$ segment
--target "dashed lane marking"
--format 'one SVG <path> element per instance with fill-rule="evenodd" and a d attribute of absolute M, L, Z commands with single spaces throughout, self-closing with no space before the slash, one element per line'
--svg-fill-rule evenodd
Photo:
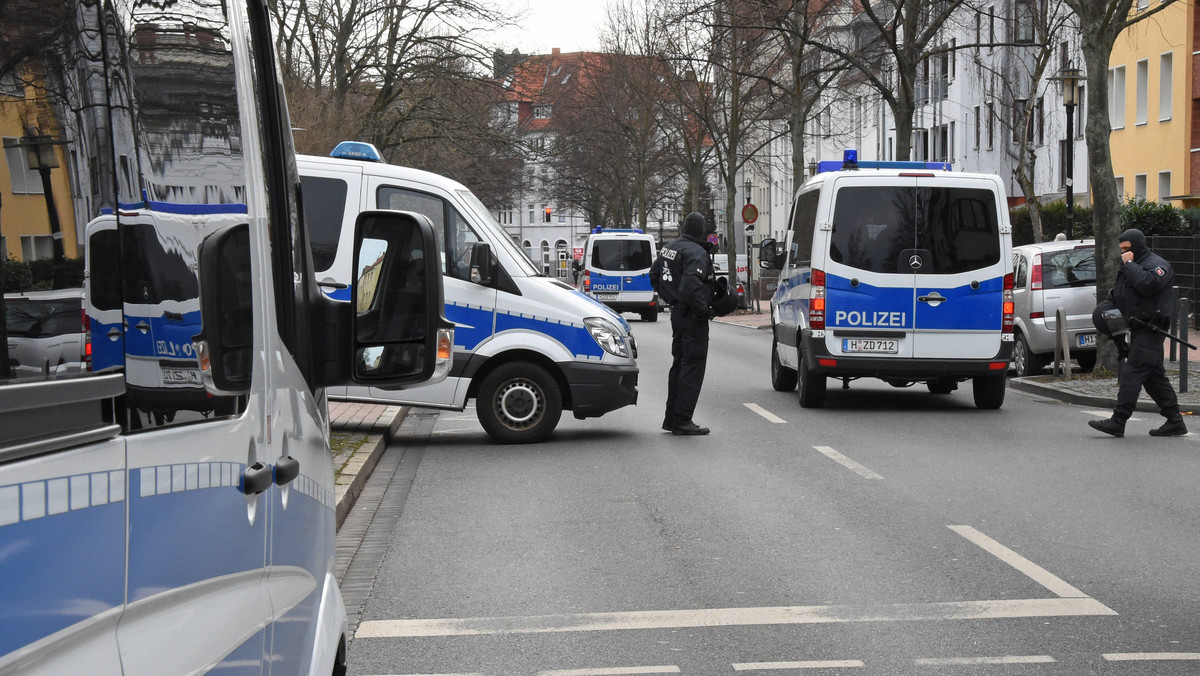
<path fill-rule="evenodd" d="M 866 666 L 862 660 L 813 660 L 809 661 L 795 661 L 740 663 L 732 664 L 734 671 L 785 670 L 841 668 L 860 668 Z"/>
<path fill-rule="evenodd" d="M 771 423 L 780 424 L 786 424 L 786 421 L 773 414 L 754 403 L 744 403 L 744 406 L 761 416 Z"/>
<path fill-rule="evenodd" d="M 1111 662 L 1122 661 L 1200 661 L 1200 653 L 1111 653 L 1102 655 L 1104 659 Z"/>
<path fill-rule="evenodd" d="M 1031 561 L 970 526 L 961 525 L 948 527 L 970 541 L 1032 579 L 1059 597 L 1068 598 L 1088 598 L 1085 594 Z"/>
<path fill-rule="evenodd" d="M 866 467 L 828 446 L 814 446 L 813 448 L 819 452 L 845 467 L 855 472 L 864 478 L 872 480 L 882 480 L 883 477 Z"/>
<path fill-rule="evenodd" d="M 1056 661 L 1053 657 L 1046 655 L 1034 655 L 1030 656 L 973 657 L 927 658 L 919 658 L 912 661 L 916 666 L 954 666 L 987 665 L 1030 664 L 1043 663 L 1055 663 Z"/>

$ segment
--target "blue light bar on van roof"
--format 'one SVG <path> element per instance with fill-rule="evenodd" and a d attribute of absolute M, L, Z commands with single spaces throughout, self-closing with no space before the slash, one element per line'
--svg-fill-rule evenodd
<path fill-rule="evenodd" d="M 627 229 L 605 228 L 602 226 L 597 226 L 592 229 L 592 234 L 609 233 L 623 233 L 644 234 L 643 229 Z"/>
<path fill-rule="evenodd" d="M 844 169 L 899 169 L 922 170 L 936 170 L 953 171 L 950 162 L 898 161 L 862 161 L 849 166 L 839 161 L 828 160 L 817 162 L 817 173 L 840 171 Z"/>
<path fill-rule="evenodd" d="M 382 155 L 373 144 L 362 142 L 345 141 L 339 143 L 330 154 L 331 157 L 342 159 L 348 159 L 377 162 L 383 162 Z"/>

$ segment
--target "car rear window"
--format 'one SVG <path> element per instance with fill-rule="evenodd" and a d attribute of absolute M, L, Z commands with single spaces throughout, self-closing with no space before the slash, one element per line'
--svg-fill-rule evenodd
<path fill-rule="evenodd" d="M 10 337 L 44 338 L 82 332 L 82 308 L 80 299 L 42 300 L 6 298 L 6 329 Z"/>
<path fill-rule="evenodd" d="M 838 190 L 833 220 L 830 255 L 834 261 L 868 272 L 912 274 L 907 259 L 915 252 L 924 258 L 921 274 L 952 274 L 986 268 L 999 262 L 1002 253 L 995 193 L 984 189 L 940 187 L 860 186 Z"/>
<path fill-rule="evenodd" d="M 623 271 L 638 270 L 649 268 L 652 262 L 651 257 L 651 245 L 649 241 L 644 239 L 615 239 L 611 240 L 597 240 L 593 242 L 591 266 L 599 270 L 619 270 Z"/>
<path fill-rule="evenodd" d="M 1089 286 L 1096 284 L 1096 267 L 1093 247 L 1090 246 L 1042 254 L 1042 276 L 1044 289 Z"/>

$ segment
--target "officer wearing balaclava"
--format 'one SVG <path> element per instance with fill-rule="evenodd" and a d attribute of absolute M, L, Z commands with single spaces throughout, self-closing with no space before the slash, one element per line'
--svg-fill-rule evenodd
<path fill-rule="evenodd" d="M 681 237 L 661 249 L 650 271 L 651 285 L 671 307 L 672 343 L 672 364 L 669 371 L 666 409 L 662 429 L 676 435 L 707 435 L 710 429 L 696 424 L 692 419 L 704 378 L 709 340 L 709 320 L 714 314 L 711 306 L 714 291 L 713 268 L 705 238 L 706 223 L 702 214 L 694 212 L 687 215 L 681 227 Z"/>
<path fill-rule="evenodd" d="M 1166 376 L 1163 361 L 1164 335 L 1151 330 L 1152 325 L 1164 330 L 1169 327 L 1173 309 L 1173 290 L 1174 274 L 1170 264 L 1147 247 L 1145 235 L 1139 229 L 1129 229 L 1120 234 L 1121 261 L 1111 294 L 1111 301 L 1119 310 L 1130 326 L 1127 358 L 1119 376 L 1117 403 L 1109 420 L 1089 421 L 1091 427 L 1116 437 L 1123 437 L 1126 422 L 1131 415 L 1143 386 L 1167 420 L 1162 426 L 1150 431 L 1151 436 L 1182 436 L 1188 432 L 1181 416 L 1176 394 Z"/>

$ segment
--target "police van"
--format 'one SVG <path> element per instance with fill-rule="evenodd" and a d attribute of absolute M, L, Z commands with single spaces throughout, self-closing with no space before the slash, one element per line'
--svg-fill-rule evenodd
<path fill-rule="evenodd" d="M 597 226 L 586 240 L 579 283 L 583 292 L 619 312 L 638 313 L 644 321 L 656 322 L 659 311 L 657 297 L 650 284 L 649 272 L 656 255 L 656 245 L 653 237 L 639 229 L 607 229 Z"/>
<path fill-rule="evenodd" d="M 461 411 L 474 399 L 478 419 L 491 438 L 504 443 L 529 443 L 543 440 L 556 428 L 563 410 L 570 410 L 577 419 L 596 417 L 637 402 L 636 344 L 628 323 L 616 312 L 561 281 L 542 274 L 469 189 L 455 181 L 430 172 L 386 164 L 371 144 L 348 142 L 335 147 L 331 157 L 298 156 L 314 250 L 314 266 L 330 297 L 341 297 L 350 274 L 353 224 L 361 210 L 400 209 L 422 213 L 434 223 L 442 245 L 437 260 L 444 277 L 446 317 L 456 325 L 450 377 L 435 385 L 392 391 L 379 387 L 350 387 L 331 391 L 331 396 Z"/>
<path fill-rule="evenodd" d="M 347 281 L 349 302 L 329 301 L 317 287 L 300 200 L 291 136 L 264 5 L 256 1 L 143 3 L 72 0 L 49 9 L 47 20 L 22 23 L 30 32 L 0 45 L 1 76 L 22 94 L 0 96 L 0 127 L 13 169 L 15 153 L 52 153 L 54 193 L 5 195 L 5 210 L 20 206 L 26 231 L 53 237 L 57 215 L 84 240 L 82 224 L 110 209 L 99 249 L 93 248 L 88 276 L 95 307 L 107 310 L 102 369 L 14 373 L 0 344 L 0 674 L 345 674 L 347 619 L 335 574 L 335 484 L 329 444 L 326 386 L 353 383 L 397 387 L 438 378 L 437 344 L 453 330 L 442 316 L 436 237 L 429 220 L 415 213 L 369 212 L 356 221 L 350 244 L 362 273 Z M 203 407 L 175 405 L 178 379 L 213 402 Z"/>
<path fill-rule="evenodd" d="M 969 379 L 977 407 L 994 410 L 1002 405 L 1006 389 L 1005 376 L 1013 349 L 1013 289 L 1011 231 L 1003 182 L 995 175 L 951 172 L 949 164 L 918 162 L 857 162 L 855 152 L 847 151 L 844 162 L 821 162 L 817 174 L 798 189 L 791 211 L 791 227 L 784 240 L 764 239 L 760 265 L 780 270 L 779 282 L 771 301 L 772 324 L 771 383 L 777 391 L 797 390 L 801 407 L 819 407 L 825 403 L 827 379 L 879 378 L 897 387 L 925 383 L 930 392 L 947 394 Z"/>

